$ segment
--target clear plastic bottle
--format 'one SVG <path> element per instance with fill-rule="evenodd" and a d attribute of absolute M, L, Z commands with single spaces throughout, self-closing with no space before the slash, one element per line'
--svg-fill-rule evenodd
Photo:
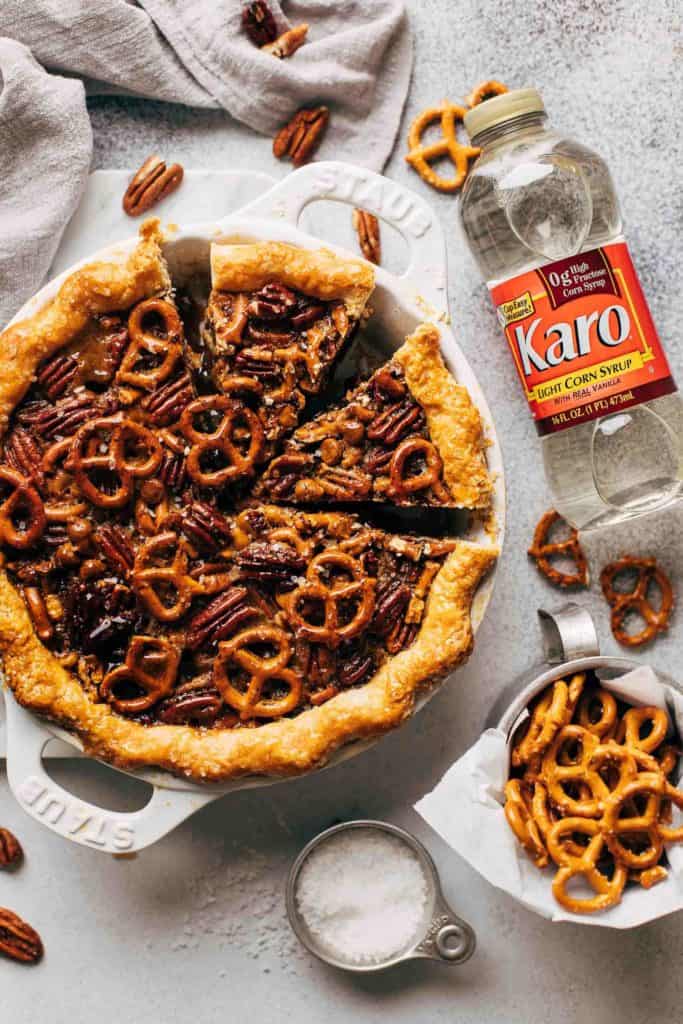
<path fill-rule="evenodd" d="M 536 89 L 522 89 L 489 99 L 466 114 L 465 125 L 473 144 L 482 148 L 462 193 L 461 216 L 466 238 L 487 282 L 541 438 L 545 469 L 558 511 L 579 529 L 602 526 L 666 506 L 681 497 L 683 485 L 683 407 L 623 239 L 619 206 L 607 165 L 596 153 L 548 128 L 542 100 Z"/>

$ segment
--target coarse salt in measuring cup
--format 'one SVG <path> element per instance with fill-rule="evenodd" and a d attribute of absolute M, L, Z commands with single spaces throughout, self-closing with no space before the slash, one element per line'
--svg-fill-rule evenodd
<path fill-rule="evenodd" d="M 286 895 L 287 911 L 292 928 L 303 945 L 318 958 L 335 967 L 358 973 L 378 971 L 412 959 L 430 959 L 453 966 L 466 962 L 473 953 L 477 942 L 472 927 L 455 913 L 443 897 L 436 868 L 426 848 L 406 830 L 385 822 L 362 819 L 336 825 L 316 836 L 303 848 L 290 870 Z"/>
<path fill-rule="evenodd" d="M 297 908 L 310 932 L 323 947 L 340 959 L 350 962 L 384 961 L 402 952 L 413 943 L 424 923 L 429 893 L 429 885 L 423 868 L 415 853 L 402 839 L 374 828 L 335 833 L 311 852 L 300 872 L 295 895 Z"/>

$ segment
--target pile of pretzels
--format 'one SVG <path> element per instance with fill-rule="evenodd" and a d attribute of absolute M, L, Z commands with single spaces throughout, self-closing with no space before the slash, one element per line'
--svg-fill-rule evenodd
<path fill-rule="evenodd" d="M 554 682 L 537 697 L 514 738 L 511 756 L 511 776 L 505 787 L 505 815 L 511 829 L 537 867 L 545 868 L 551 861 L 558 867 L 551 887 L 557 903 L 573 913 L 586 914 L 605 910 L 620 902 L 627 881 L 635 882 L 647 889 L 666 878 L 665 843 L 683 842 L 683 827 L 672 826 L 672 805 L 683 809 L 683 793 L 670 782 L 678 763 L 679 751 L 667 738 L 670 731 L 669 715 L 657 706 L 626 707 L 593 679 L 582 673 Z M 585 883 L 584 892 L 569 892 L 570 881 L 578 877 Z"/>

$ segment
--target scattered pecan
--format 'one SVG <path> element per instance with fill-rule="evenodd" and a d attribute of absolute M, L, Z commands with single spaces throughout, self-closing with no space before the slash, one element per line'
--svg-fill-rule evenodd
<path fill-rule="evenodd" d="M 66 389 L 76 376 L 79 368 L 76 357 L 59 353 L 44 362 L 37 375 L 37 382 L 51 401 L 55 401 Z"/>
<path fill-rule="evenodd" d="M 418 624 L 399 621 L 390 634 L 386 637 L 385 642 L 388 652 L 393 655 L 407 647 L 412 643 L 416 636 L 419 628 Z"/>
<path fill-rule="evenodd" d="M 125 578 L 133 567 L 135 559 L 135 552 L 132 542 L 123 528 L 116 524 L 105 523 L 97 531 L 94 536 L 97 546 L 104 557 L 119 575 Z"/>
<path fill-rule="evenodd" d="M 125 213 L 132 217 L 136 217 L 144 213 L 161 200 L 176 190 L 182 182 L 184 173 L 183 167 L 176 162 L 168 167 L 161 157 L 155 154 L 147 159 L 133 177 L 123 197 L 122 205 Z"/>
<path fill-rule="evenodd" d="M 369 439 L 379 441 L 386 445 L 394 445 L 420 424 L 423 416 L 421 408 L 412 399 L 408 398 L 401 402 L 390 406 L 383 412 L 378 415 L 366 431 Z"/>
<path fill-rule="evenodd" d="M 16 961 L 27 963 L 35 963 L 43 957 L 43 945 L 40 937 L 36 931 L 13 912 L 5 908 L 0 908 L 0 953 Z"/>
<path fill-rule="evenodd" d="M 95 417 L 98 411 L 91 393 L 83 392 L 61 400 L 54 406 L 44 402 L 33 402 L 26 405 L 18 417 L 21 423 L 31 428 L 42 437 L 52 439 L 58 436 L 68 437 L 75 432 L 78 427 L 87 420 Z"/>
<path fill-rule="evenodd" d="M 229 521 L 216 509 L 211 505 L 198 501 L 193 501 L 183 512 L 181 516 L 180 528 L 190 541 L 207 552 L 214 552 L 232 538 L 232 529 Z"/>
<path fill-rule="evenodd" d="M 184 409 L 195 396 L 190 376 L 187 372 L 183 372 L 180 376 L 164 385 L 156 391 L 147 396 L 141 403 L 148 413 L 152 422 L 158 426 L 168 426 L 179 418 Z"/>
<path fill-rule="evenodd" d="M 321 317 L 325 311 L 325 307 L 318 303 L 299 304 L 299 310 L 289 318 L 291 325 L 298 330 L 302 330 L 310 325 Z"/>
<path fill-rule="evenodd" d="M 368 473 L 375 476 L 388 474 L 391 460 L 393 456 L 393 450 L 390 448 L 384 448 L 378 447 L 370 450 L 367 455 L 364 462 L 364 467 Z"/>
<path fill-rule="evenodd" d="M 305 571 L 307 560 L 288 544 L 276 542 L 254 541 L 239 553 L 236 560 L 242 578 L 256 580 L 262 583 L 279 583 L 290 582 Z"/>
<path fill-rule="evenodd" d="M 247 307 L 247 312 L 251 315 L 260 319 L 269 320 L 279 320 L 287 317 L 297 308 L 297 297 L 295 293 L 282 284 L 274 282 L 267 284 L 253 296 Z"/>
<path fill-rule="evenodd" d="M 250 40 L 257 46 L 261 47 L 276 40 L 277 34 L 277 29 L 274 17 L 267 3 L 263 0 L 255 0 L 245 7 L 242 12 L 242 25 Z"/>
<path fill-rule="evenodd" d="M 235 369 L 240 374 L 256 378 L 263 387 L 275 386 L 280 383 L 282 374 L 279 365 L 273 362 L 270 353 L 265 352 L 263 358 L 255 358 L 242 350 L 235 359 Z"/>
<path fill-rule="evenodd" d="M 297 168 L 306 163 L 317 149 L 321 141 L 329 120 L 329 111 L 327 107 L 322 106 L 309 109 L 304 108 L 298 111 L 288 124 L 284 126 L 276 136 L 273 143 L 273 153 L 278 158 L 290 158 Z"/>
<path fill-rule="evenodd" d="M 362 209 L 354 208 L 352 217 L 353 226 L 356 231 L 360 247 L 364 257 L 372 263 L 379 265 L 381 261 L 381 248 L 379 222 L 376 216 Z"/>
<path fill-rule="evenodd" d="M 346 469 L 340 466 L 331 466 L 324 469 L 315 481 L 329 498 L 342 501 L 349 500 L 357 500 L 365 497 L 372 492 L 372 478 L 366 473 L 353 469 Z"/>
<path fill-rule="evenodd" d="M 260 48 L 265 52 L 279 59 L 281 59 L 291 56 L 305 42 L 309 26 L 307 23 L 303 23 L 283 33 L 271 42 L 265 44 Z"/>
<path fill-rule="evenodd" d="M 13 867 L 17 865 L 23 858 L 23 851 L 18 839 L 14 835 L 11 831 L 5 828 L 0 828 L 0 868 Z"/>
<path fill-rule="evenodd" d="M 189 620 L 186 644 L 190 650 L 197 650 L 208 640 L 216 642 L 223 639 L 258 612 L 248 601 L 248 590 L 244 587 L 235 586 L 217 595 L 204 609 L 197 613 Z"/>
<path fill-rule="evenodd" d="M 41 641 L 46 642 L 52 638 L 54 631 L 41 590 L 37 587 L 33 586 L 29 586 L 24 588 L 24 597 L 37 635 Z"/>
<path fill-rule="evenodd" d="M 45 479 L 41 465 L 42 459 L 41 449 L 29 431 L 17 423 L 5 443 L 4 458 L 8 464 L 40 488 L 44 485 Z"/>

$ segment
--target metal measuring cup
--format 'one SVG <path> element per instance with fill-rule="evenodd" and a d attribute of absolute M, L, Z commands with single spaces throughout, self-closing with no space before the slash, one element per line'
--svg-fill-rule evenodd
<path fill-rule="evenodd" d="M 328 964 L 352 972 L 365 974 L 378 971 L 412 959 L 430 959 L 453 965 L 462 964 L 472 956 L 476 943 L 475 933 L 470 925 L 455 914 L 444 898 L 436 866 L 424 846 L 412 835 L 398 826 L 376 820 L 356 820 L 334 826 L 320 833 L 303 848 L 290 869 L 286 890 L 286 907 L 291 926 L 301 943 L 316 957 Z M 428 890 L 423 919 L 409 945 L 386 959 L 359 963 L 337 957 L 311 933 L 298 909 L 296 897 L 299 875 L 308 857 L 318 846 L 340 832 L 361 829 L 374 829 L 388 833 L 406 844 L 417 857 L 422 867 Z"/>

